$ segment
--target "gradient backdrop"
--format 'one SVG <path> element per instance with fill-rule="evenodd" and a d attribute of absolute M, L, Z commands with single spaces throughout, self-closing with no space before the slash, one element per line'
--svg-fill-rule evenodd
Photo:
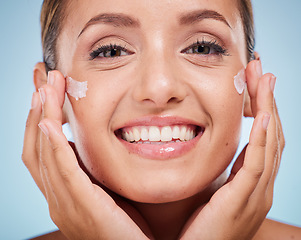
<path fill-rule="evenodd" d="M 32 71 L 34 64 L 42 59 L 40 39 L 39 14 L 42 0 L 15 0 L 5 1 L 1 0 L 0 5 L 0 22 L 1 26 L 0 49 L 1 76 L 0 85 L 0 107 L 1 111 L 0 122 L 0 159 L 1 163 L 0 172 L 1 195 L 0 202 L 0 239 L 24 239 L 56 229 L 49 216 L 47 204 L 21 160 L 24 129 L 26 119 L 30 105 L 32 93 L 34 89 L 32 81 Z M 274 203 L 268 217 L 301 226 L 301 190 L 300 186 L 301 180 L 301 106 L 301 91 L 300 64 L 301 48 L 300 44 L 301 32 L 299 15 L 301 10 L 301 1 L 297 0 L 282 1 L 278 0 L 253 0 L 254 5 L 257 41 L 256 50 L 260 52 L 263 64 L 264 72 L 273 72 L 278 78 L 276 85 L 276 98 L 286 137 L 286 145 L 279 174 L 276 181 Z M 247 119 L 241 146 L 247 142 L 249 129 L 251 122 Z"/>

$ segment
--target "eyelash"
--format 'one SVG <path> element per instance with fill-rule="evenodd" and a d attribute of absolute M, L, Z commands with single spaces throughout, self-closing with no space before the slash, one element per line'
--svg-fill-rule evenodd
<path fill-rule="evenodd" d="M 181 53 L 189 54 L 208 55 L 215 54 L 213 55 L 218 55 L 229 56 L 228 51 L 227 49 L 218 44 L 216 40 L 209 41 L 203 40 L 202 41 L 196 40 L 198 41 L 194 43 L 188 47 L 181 51 Z M 90 53 L 91 60 L 93 60 L 98 57 L 103 58 L 115 58 L 114 56 L 112 57 L 107 57 L 103 56 L 101 57 L 98 55 L 107 53 L 111 54 L 113 50 L 116 51 L 121 51 L 118 53 L 125 52 L 127 56 L 128 55 L 133 54 L 125 47 L 115 44 L 110 44 L 108 45 L 104 45 L 95 50 Z M 198 47 L 206 48 L 204 47 L 209 47 L 209 53 L 205 54 L 202 54 L 194 52 L 195 48 L 200 48 Z M 193 50 L 190 54 L 189 50 Z M 214 53 L 211 52 L 214 51 Z M 123 56 L 125 55 L 120 55 Z"/>
<path fill-rule="evenodd" d="M 118 51 L 122 51 L 128 54 L 128 55 L 133 53 L 131 52 L 124 47 L 121 46 L 116 44 L 111 44 L 107 45 L 104 45 L 95 50 L 90 53 L 91 60 L 93 60 L 98 57 L 103 58 L 108 58 L 104 56 L 102 57 L 98 56 L 102 53 L 105 54 L 107 52 L 114 51 L 112 50 Z M 111 58 L 115 58 L 113 57 L 108 57 Z M 123 56 L 122 54 L 121 56 Z"/>
<path fill-rule="evenodd" d="M 197 53 L 194 52 L 188 53 L 189 50 L 192 50 L 192 52 L 194 48 L 203 47 L 209 47 L 210 49 L 210 53 L 206 54 L 199 54 L 200 55 L 212 55 L 210 54 L 218 55 L 229 56 L 228 51 L 228 50 L 219 44 L 218 44 L 216 40 L 210 40 L 212 41 L 201 40 L 203 41 L 196 40 L 198 41 L 194 43 L 188 47 L 181 51 L 181 53 L 190 54 L 197 54 Z M 211 52 L 214 51 L 214 53 Z"/>

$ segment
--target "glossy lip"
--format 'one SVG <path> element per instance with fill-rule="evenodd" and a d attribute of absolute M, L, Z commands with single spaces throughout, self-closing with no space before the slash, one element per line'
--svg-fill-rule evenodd
<path fill-rule="evenodd" d="M 156 116 L 149 117 L 145 117 L 134 120 L 127 122 L 124 126 L 119 128 L 115 130 L 115 134 L 118 139 L 129 152 L 136 154 L 140 156 L 148 159 L 161 160 L 165 160 L 179 157 L 185 154 L 194 148 L 198 141 L 199 141 L 205 130 L 205 127 L 201 126 L 200 124 L 190 120 L 179 117 L 171 116 L 162 116 L 164 117 Z M 125 128 L 139 126 L 156 126 L 160 127 L 167 126 L 171 126 L 173 125 L 195 125 L 199 130 L 196 137 L 189 141 L 181 142 L 166 143 L 158 145 L 156 144 L 144 144 L 130 143 L 121 138 L 121 132 L 122 128 Z"/>

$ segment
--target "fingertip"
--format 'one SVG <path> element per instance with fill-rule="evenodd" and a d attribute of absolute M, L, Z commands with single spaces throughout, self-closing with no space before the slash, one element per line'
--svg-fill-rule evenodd
<path fill-rule="evenodd" d="M 269 113 L 264 113 L 262 121 L 262 126 L 265 131 L 267 130 L 270 120 L 271 116 Z"/>
<path fill-rule="evenodd" d="M 48 73 L 48 80 L 50 85 L 53 86 L 57 93 L 59 103 L 62 108 L 65 99 L 65 95 L 66 83 L 65 78 L 61 72 L 57 70 L 54 70 Z"/>
<path fill-rule="evenodd" d="M 32 95 L 31 108 L 32 109 L 34 109 L 38 107 L 40 101 L 39 96 L 40 95 L 36 92 L 35 91 Z"/>
<path fill-rule="evenodd" d="M 55 82 L 55 78 L 54 71 L 49 71 L 48 73 L 47 84 L 51 85 L 52 86 L 53 86 Z"/>
<path fill-rule="evenodd" d="M 254 59 L 256 60 L 260 60 L 261 59 L 260 55 L 256 50 L 254 53 Z"/>
<path fill-rule="evenodd" d="M 38 125 L 43 134 L 45 135 L 48 140 L 49 138 L 49 129 L 46 123 L 44 122 L 46 121 L 41 121 Z"/>
<path fill-rule="evenodd" d="M 272 75 L 270 79 L 270 88 L 272 92 L 274 92 L 276 81 L 276 76 Z"/>
<path fill-rule="evenodd" d="M 256 96 L 256 93 L 259 80 L 262 76 L 262 70 L 261 61 L 259 60 L 254 60 L 248 63 L 246 70 L 246 77 L 247 85 L 249 92 L 250 96 L 252 97 Z"/>
<path fill-rule="evenodd" d="M 43 104 L 41 105 L 44 105 L 46 100 L 46 96 L 45 89 L 42 87 L 38 89 L 39 94 L 41 103 Z"/>

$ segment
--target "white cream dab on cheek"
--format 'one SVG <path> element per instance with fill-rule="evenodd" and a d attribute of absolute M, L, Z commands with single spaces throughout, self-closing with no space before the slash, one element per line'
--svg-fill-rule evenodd
<path fill-rule="evenodd" d="M 246 86 L 246 82 L 245 69 L 242 69 L 234 78 L 234 85 L 239 95 L 240 93 L 240 96 L 243 92 Z"/>
<path fill-rule="evenodd" d="M 88 89 L 87 85 L 87 81 L 83 82 L 77 81 L 73 79 L 72 78 L 67 76 L 66 79 L 67 84 L 66 85 L 66 89 L 67 93 L 73 97 L 77 100 L 81 99 L 82 98 L 86 97 L 86 93 Z"/>

